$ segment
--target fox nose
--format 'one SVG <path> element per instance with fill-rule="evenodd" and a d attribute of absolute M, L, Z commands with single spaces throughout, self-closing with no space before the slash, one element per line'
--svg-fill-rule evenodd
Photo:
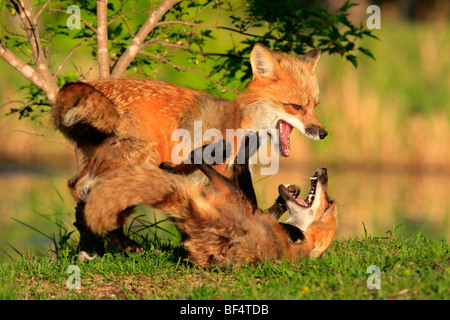
<path fill-rule="evenodd" d="M 328 134 L 328 133 L 325 129 L 321 129 L 319 132 L 319 136 L 321 140 L 325 138 Z"/>
<path fill-rule="evenodd" d="M 315 174 L 316 174 L 320 182 L 323 184 L 327 183 L 328 181 L 327 169 L 326 168 L 323 168 L 316 170 Z"/>

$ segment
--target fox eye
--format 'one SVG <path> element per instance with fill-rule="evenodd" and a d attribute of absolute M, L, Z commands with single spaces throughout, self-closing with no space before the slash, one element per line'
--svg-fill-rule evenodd
<path fill-rule="evenodd" d="M 293 104 L 291 104 L 291 107 L 297 110 L 302 110 L 303 109 L 301 105 Z"/>

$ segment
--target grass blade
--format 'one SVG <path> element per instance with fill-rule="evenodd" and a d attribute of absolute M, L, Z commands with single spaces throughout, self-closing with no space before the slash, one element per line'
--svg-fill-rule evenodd
<path fill-rule="evenodd" d="M 54 238 L 46 234 L 34 227 L 26 223 L 12 217 L 12 219 L 16 222 L 21 224 L 25 226 L 42 235 L 48 239 L 51 240 Z"/>
<path fill-rule="evenodd" d="M 18 254 L 22 257 L 20 258 L 24 258 L 24 255 L 17 249 L 13 246 L 7 242 L 5 243 Z M 9 257 L 13 260 L 11 256 L 7 253 L 6 252 L 6 251 L 2 249 Z"/>

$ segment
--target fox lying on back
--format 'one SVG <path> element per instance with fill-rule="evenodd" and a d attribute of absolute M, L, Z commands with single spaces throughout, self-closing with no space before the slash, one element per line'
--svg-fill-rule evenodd
<path fill-rule="evenodd" d="M 337 211 L 335 202 L 328 196 L 328 181 L 326 168 L 317 170 L 311 180 L 310 192 L 305 200 L 297 199 L 287 186 L 279 186 L 280 195 L 290 212 L 290 217 L 284 224 L 278 223 L 277 216 L 270 212 L 261 210 L 253 205 L 243 194 L 242 190 L 207 164 L 196 165 L 211 180 L 212 188 L 207 188 L 202 184 L 193 184 L 183 175 L 172 174 L 153 166 L 129 166 L 114 171 L 97 180 L 93 185 L 86 199 L 85 213 L 88 227 L 98 234 L 104 234 L 123 225 L 127 217 L 123 213 L 126 208 L 138 204 L 145 204 L 164 211 L 174 220 L 182 236 L 182 241 L 189 253 L 189 258 L 191 262 L 202 267 L 216 266 L 223 267 L 234 265 L 253 264 L 267 260 L 278 260 L 286 258 L 296 261 L 305 257 L 318 257 L 327 249 L 334 237 L 337 224 Z"/>

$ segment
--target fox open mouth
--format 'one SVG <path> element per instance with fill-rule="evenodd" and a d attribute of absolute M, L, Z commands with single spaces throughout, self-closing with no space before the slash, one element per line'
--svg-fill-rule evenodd
<path fill-rule="evenodd" d="M 318 172 L 317 170 L 311 178 L 311 183 L 309 191 L 307 196 L 304 200 L 302 199 L 297 198 L 295 194 L 292 192 L 292 188 L 288 188 L 290 187 L 285 185 L 280 185 L 279 188 L 279 192 L 285 200 L 285 201 L 289 199 L 293 200 L 293 201 L 302 207 L 307 208 L 311 207 L 314 201 L 316 195 L 316 191 L 317 183 L 319 178 L 318 176 Z"/>
<path fill-rule="evenodd" d="M 291 151 L 290 146 L 290 136 L 293 126 L 285 121 L 283 120 L 279 120 L 277 124 L 277 128 L 279 131 L 279 144 L 280 154 L 285 157 L 289 156 Z"/>

